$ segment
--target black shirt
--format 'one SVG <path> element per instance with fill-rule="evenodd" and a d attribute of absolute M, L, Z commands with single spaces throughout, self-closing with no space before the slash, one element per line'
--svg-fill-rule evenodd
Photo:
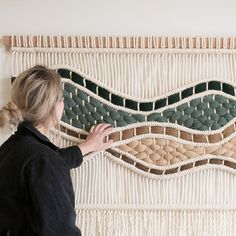
<path fill-rule="evenodd" d="M 69 169 L 77 167 L 81 164 L 83 159 L 81 151 L 78 146 L 73 146 L 61 149 L 56 146 L 45 136 L 41 133 L 28 121 L 23 121 L 18 127 L 16 132 L 0 146 L 0 229 L 12 231 L 10 235 L 17 236 L 82 236 L 80 231 L 75 224 L 76 215 L 74 209 L 74 193 Z"/>

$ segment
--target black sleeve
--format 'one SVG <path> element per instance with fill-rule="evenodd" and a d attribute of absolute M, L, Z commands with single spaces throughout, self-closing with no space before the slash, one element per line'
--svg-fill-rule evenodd
<path fill-rule="evenodd" d="M 27 187 L 29 198 L 31 203 L 26 206 L 25 209 L 27 215 L 32 229 L 36 235 L 45 236 L 57 236 L 61 235 L 66 236 L 81 236 L 81 231 L 75 226 L 76 215 L 74 209 L 74 197 L 73 186 L 70 177 L 70 171 L 63 161 L 55 155 L 53 157 L 46 153 L 37 155 L 32 162 L 27 165 L 25 171 Z"/>
<path fill-rule="evenodd" d="M 65 148 L 58 149 L 58 152 L 61 156 L 67 163 L 69 165 L 70 169 L 75 168 L 81 165 L 81 164 L 83 160 L 83 156 L 81 151 L 79 147 L 80 146 L 75 145 L 73 146 L 72 146 Z"/>

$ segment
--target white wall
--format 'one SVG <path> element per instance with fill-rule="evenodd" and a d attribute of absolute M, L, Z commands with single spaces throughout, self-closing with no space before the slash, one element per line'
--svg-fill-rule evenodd
<path fill-rule="evenodd" d="M 236 28 L 236 16 L 235 12 L 236 8 L 236 0 L 177 0 L 115 0 L 93 0 L 14 0 L 0 0 L 0 38 L 2 35 L 21 34 L 55 34 L 106 35 L 165 35 L 186 36 L 190 35 L 195 36 L 235 36 Z M 4 47 L 0 46 L 0 107 L 9 100 L 10 88 L 10 54 Z M 0 129 L 0 145 L 9 135 L 9 131 Z"/>

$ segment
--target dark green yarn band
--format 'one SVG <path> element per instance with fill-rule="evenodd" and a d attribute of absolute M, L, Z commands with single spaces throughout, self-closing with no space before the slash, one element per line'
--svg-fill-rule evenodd
<path fill-rule="evenodd" d="M 197 98 L 192 100 L 188 103 L 181 104 L 175 108 L 171 108 L 167 109 L 162 112 L 154 112 L 148 115 L 147 116 L 147 121 L 155 121 L 160 122 L 173 123 L 197 130 L 207 131 L 208 130 L 216 130 L 225 125 L 236 116 L 236 101 L 227 98 L 221 95 L 208 95 L 201 98 Z M 65 112 L 62 119 L 65 122 L 81 129 L 89 130 L 92 125 L 105 122 L 112 124 L 117 127 L 123 127 L 127 125 L 145 121 L 145 115 L 139 114 L 131 114 L 122 110 L 117 110 L 99 101 L 93 97 L 89 97 L 85 92 L 77 90 L 77 88 L 66 82 L 64 87 L 65 105 Z"/>
<path fill-rule="evenodd" d="M 123 127 L 129 124 L 146 121 L 152 121 L 172 123 L 178 124 L 192 129 L 205 131 L 210 130 L 216 130 L 225 125 L 236 116 L 236 102 L 232 99 L 228 99 L 221 95 L 210 95 L 191 100 L 190 103 L 185 103 L 174 108 L 164 110 L 163 112 L 153 112 L 147 116 L 140 114 L 131 114 L 128 112 L 113 108 L 88 95 L 84 92 L 79 90 L 74 86 L 68 83 L 65 83 L 64 95 L 65 97 L 65 110 L 62 119 L 65 122 L 81 129 L 89 130 L 92 125 L 105 122 L 110 123 L 117 127 Z M 209 90 L 221 91 L 234 96 L 235 95 L 233 86 L 219 81 L 211 81 L 197 84 L 196 86 L 185 89 L 178 93 L 173 94 L 165 98 L 160 99 L 154 102 L 144 102 L 139 103 L 135 100 L 125 99 L 115 94 L 111 94 L 107 89 L 100 87 L 94 83 L 84 78 L 75 72 L 65 69 L 57 69 L 58 73 L 64 78 L 70 79 L 74 82 L 84 87 L 90 91 L 113 104 L 130 109 L 137 110 L 139 105 L 140 111 L 152 111 L 154 109 L 162 108 L 170 104 L 174 104 L 184 98 L 190 97 L 194 94 L 200 93 Z M 12 83 L 15 78 L 12 76 Z"/>
<path fill-rule="evenodd" d="M 82 77 L 82 76 L 74 72 L 67 69 L 58 69 L 57 71 L 61 77 L 70 79 L 74 82 L 86 88 L 97 95 L 106 100 L 111 102 L 112 104 L 124 107 L 129 109 L 143 111 L 150 111 L 158 109 L 175 103 L 183 99 L 202 92 L 210 90 L 221 91 L 230 95 L 235 95 L 234 87 L 226 83 L 221 82 L 217 81 L 212 81 L 200 83 L 193 87 L 187 88 L 180 92 L 171 95 L 165 98 L 160 99 L 153 102 L 138 102 L 134 100 L 128 99 L 123 98 L 115 94 L 111 94 L 107 89 L 100 87 L 91 81 Z M 111 101 L 110 97 L 111 95 Z"/>

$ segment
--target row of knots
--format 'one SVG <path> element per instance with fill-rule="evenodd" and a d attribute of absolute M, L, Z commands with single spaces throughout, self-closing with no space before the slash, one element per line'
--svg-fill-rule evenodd
<path fill-rule="evenodd" d="M 146 121 L 154 121 L 178 124 L 193 129 L 203 131 L 216 130 L 225 125 L 236 116 L 236 101 L 225 97 L 221 95 L 213 94 L 199 98 L 195 98 L 189 101 L 172 108 L 168 108 L 160 112 L 154 111 L 148 115 L 138 114 L 133 114 L 123 110 L 114 108 L 104 103 L 80 90 L 68 83 L 65 83 L 64 87 L 65 107 L 64 113 L 62 120 L 67 123 L 81 129 L 89 130 L 92 125 L 105 122 L 111 124 L 115 127 L 123 127 L 130 124 Z"/>
<path fill-rule="evenodd" d="M 189 159 L 195 158 L 204 155 L 209 154 L 217 156 L 222 156 L 231 157 L 236 159 L 236 138 L 231 139 L 230 141 L 221 145 L 217 145 L 208 147 L 195 146 L 194 144 L 185 144 L 179 143 L 175 141 L 162 139 L 158 138 L 146 138 L 148 139 L 136 140 L 131 142 L 127 144 L 123 144 L 117 147 L 126 152 L 148 163 L 159 165 L 167 165 L 172 164 Z"/>

